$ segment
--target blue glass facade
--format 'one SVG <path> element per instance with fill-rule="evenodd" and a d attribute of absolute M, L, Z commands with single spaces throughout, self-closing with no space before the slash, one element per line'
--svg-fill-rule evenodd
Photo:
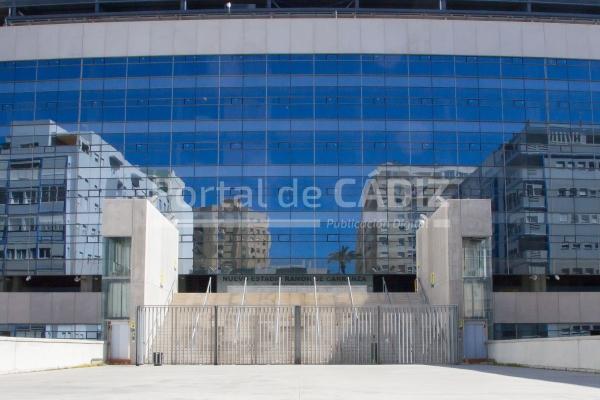
<path fill-rule="evenodd" d="M 421 217 L 434 210 L 442 198 L 491 198 L 494 215 L 494 269 L 496 274 L 600 274 L 600 201 L 600 61 L 558 59 L 397 55 L 253 55 L 249 56 L 194 56 L 48 60 L 0 63 L 0 135 L 9 137 L 13 122 L 52 120 L 69 132 L 93 131 L 147 175 L 168 172 L 182 180 L 187 188 L 182 194 L 193 209 L 193 217 L 181 215 L 181 224 L 191 228 L 181 241 L 190 244 L 181 273 L 293 272 L 334 273 L 415 273 L 414 232 Z M 6 189 L 2 196 L 6 205 L 13 201 Z M 4 216 L 4 230 L 11 229 L 10 217 Z"/>

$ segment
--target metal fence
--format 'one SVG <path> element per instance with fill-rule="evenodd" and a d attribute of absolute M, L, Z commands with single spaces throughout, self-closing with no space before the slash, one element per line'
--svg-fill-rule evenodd
<path fill-rule="evenodd" d="M 162 362 L 168 364 L 377 364 L 453 364 L 459 361 L 457 308 L 453 306 L 433 306 L 399 307 L 394 306 L 354 307 L 247 306 L 143 306 L 138 309 L 136 359 L 139 364 L 151 363 L 155 353 L 162 354 Z"/>
<path fill-rule="evenodd" d="M 294 307 L 271 307 L 233 306 L 233 307 L 218 307 L 218 332 L 217 336 L 218 364 L 294 364 Z"/>

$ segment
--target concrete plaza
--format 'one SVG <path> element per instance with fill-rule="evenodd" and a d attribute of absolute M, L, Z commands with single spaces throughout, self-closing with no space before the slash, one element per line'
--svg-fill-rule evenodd
<path fill-rule="evenodd" d="M 84 368 L 0 376 L 0 398 L 26 400 L 43 398 L 64 400 L 75 399 L 97 400 L 116 399 L 259 399 L 263 400 L 304 399 L 361 399 L 436 399 L 478 400 L 489 399 L 545 399 L 600 399 L 600 375 L 592 374 L 493 366 L 467 366 L 445 367 L 414 365 L 358 366 L 171 366 L 153 367 L 115 366 Z"/>

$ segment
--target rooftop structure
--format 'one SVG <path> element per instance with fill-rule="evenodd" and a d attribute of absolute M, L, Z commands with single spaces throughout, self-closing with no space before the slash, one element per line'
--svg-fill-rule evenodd
<path fill-rule="evenodd" d="M 339 17 L 407 15 L 429 15 L 435 17 L 470 17 L 476 19 L 494 16 L 501 18 L 511 17 L 542 18 L 597 18 L 600 14 L 600 3 L 596 0 L 443 0 L 398 1 L 384 0 L 315 0 L 311 1 L 291 0 L 241 0 L 229 2 L 210 0 L 54 0 L 47 1 L 32 0 L 1 0 L 0 11 L 7 23 L 11 24 L 59 22 L 98 19 L 121 19 L 207 18 L 236 17 L 259 17 L 320 16 Z"/>

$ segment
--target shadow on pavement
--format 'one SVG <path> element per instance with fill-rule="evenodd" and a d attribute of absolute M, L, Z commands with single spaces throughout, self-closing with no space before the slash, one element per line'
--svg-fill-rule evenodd
<path fill-rule="evenodd" d="M 458 365 L 450 368 L 462 369 L 485 373 L 537 380 L 559 383 L 570 384 L 589 387 L 600 388 L 600 373 L 575 372 L 534 368 L 488 365 Z"/>

